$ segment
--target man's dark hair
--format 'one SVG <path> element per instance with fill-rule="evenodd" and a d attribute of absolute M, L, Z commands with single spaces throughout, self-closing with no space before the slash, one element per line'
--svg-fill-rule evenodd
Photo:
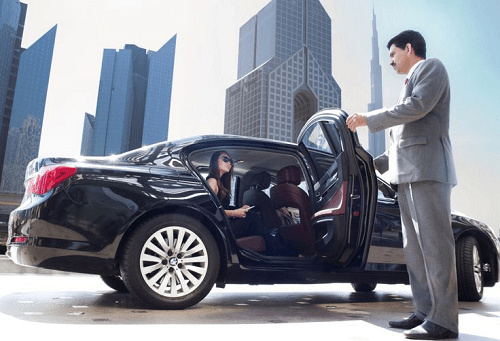
<path fill-rule="evenodd" d="M 424 38 L 419 32 L 411 30 L 407 30 L 400 33 L 394 37 L 388 42 L 387 46 L 388 50 L 393 44 L 400 49 L 404 49 L 408 43 L 411 45 L 415 52 L 415 55 L 424 59 L 426 59 L 426 43 Z"/>

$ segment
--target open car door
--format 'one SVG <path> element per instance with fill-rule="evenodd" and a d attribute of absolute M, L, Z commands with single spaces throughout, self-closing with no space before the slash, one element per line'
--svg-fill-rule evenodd
<path fill-rule="evenodd" d="M 366 260 L 375 213 L 377 192 L 375 171 L 373 165 L 373 159 L 360 145 L 356 134 L 350 132 L 345 123 L 348 114 L 340 110 L 324 110 L 314 115 L 306 124 L 299 135 L 298 142 L 303 153 L 308 156 L 309 162 L 313 169 L 309 169 L 314 187 L 314 194 L 313 203 L 314 211 L 312 222 L 315 235 L 315 246 L 316 252 L 343 266 L 362 266 Z"/>

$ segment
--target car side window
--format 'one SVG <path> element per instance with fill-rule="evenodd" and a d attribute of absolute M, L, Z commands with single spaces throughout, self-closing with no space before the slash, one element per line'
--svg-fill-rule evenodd
<path fill-rule="evenodd" d="M 332 148 L 321 123 L 317 122 L 308 129 L 305 133 L 302 141 L 310 154 L 315 167 L 314 168 L 316 172 L 316 182 L 320 180 L 328 171 L 330 167 L 334 164 L 337 155 Z"/>
<path fill-rule="evenodd" d="M 317 123 L 307 131 L 303 140 L 304 143 L 307 148 L 329 153 L 333 153 L 329 145 L 324 132 L 319 123 Z"/>

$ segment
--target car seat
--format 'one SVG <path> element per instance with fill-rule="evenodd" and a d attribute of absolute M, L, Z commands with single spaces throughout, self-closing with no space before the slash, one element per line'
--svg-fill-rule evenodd
<path fill-rule="evenodd" d="M 271 200 L 267 194 L 262 191 L 266 189 L 270 186 L 271 180 L 271 175 L 267 172 L 261 172 L 254 175 L 251 182 L 250 189 L 244 192 L 243 199 L 243 205 L 255 206 L 255 208 L 260 210 L 267 229 L 276 228 L 279 224 L 279 219 L 278 215 L 271 205 Z"/>
<path fill-rule="evenodd" d="M 301 183 L 301 173 L 299 167 L 293 165 L 282 168 L 277 175 L 277 185 L 271 188 L 271 202 L 274 209 L 293 208 L 299 210 L 299 219 L 283 225 L 279 227 L 279 234 L 283 240 L 303 255 L 312 255 L 315 253 L 314 244 L 314 235 L 311 222 L 312 212 L 309 197 L 304 190 L 297 186 Z"/>

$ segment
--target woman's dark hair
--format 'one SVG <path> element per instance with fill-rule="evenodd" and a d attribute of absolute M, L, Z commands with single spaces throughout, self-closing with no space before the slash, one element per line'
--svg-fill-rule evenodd
<path fill-rule="evenodd" d="M 223 201 L 230 198 L 231 192 L 231 181 L 233 173 L 233 168 L 232 166 L 230 172 L 224 174 L 220 177 L 220 172 L 218 166 L 218 160 L 221 154 L 225 154 L 230 155 L 224 151 L 218 151 L 213 153 L 210 160 L 208 178 L 212 178 L 216 179 L 218 188 L 218 196 L 221 201 Z"/>
<path fill-rule="evenodd" d="M 424 38 L 419 32 L 411 30 L 407 30 L 400 33 L 394 37 L 388 42 L 387 46 L 388 50 L 393 45 L 401 49 L 405 49 L 406 45 L 410 43 L 415 52 L 415 55 L 424 59 L 426 59 L 426 43 Z"/>

